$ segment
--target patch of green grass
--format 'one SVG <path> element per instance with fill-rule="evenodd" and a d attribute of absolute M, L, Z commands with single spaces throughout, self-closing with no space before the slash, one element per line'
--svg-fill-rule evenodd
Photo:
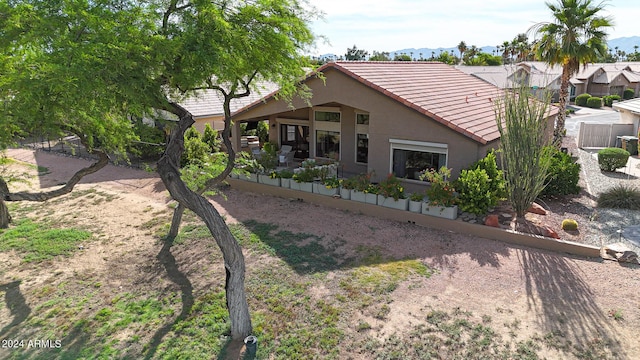
<path fill-rule="evenodd" d="M 28 219 L 20 219 L 15 222 L 14 226 L 0 231 L 0 251 L 15 250 L 22 254 L 24 262 L 33 262 L 42 261 L 60 255 L 69 255 L 78 249 L 79 244 L 91 238 L 91 233 L 83 230 L 73 229 L 60 229 L 52 228 L 50 224 L 38 223 Z"/>
<path fill-rule="evenodd" d="M 228 315 L 224 291 L 219 290 L 206 293 L 195 299 L 194 304 L 186 318 L 178 321 L 171 327 L 171 331 L 166 335 L 156 351 L 157 357 L 163 359 L 199 359 L 212 358 L 212 354 L 217 354 L 221 353 L 230 330 Z M 150 350 L 146 345 L 145 352 Z"/>
<path fill-rule="evenodd" d="M 378 248 L 363 248 L 358 248 L 359 258 L 355 261 L 359 266 L 349 271 L 339 282 L 339 286 L 347 293 L 347 297 L 351 299 L 359 299 L 361 302 L 361 307 L 366 307 L 376 302 L 372 297 L 387 295 L 391 293 L 403 282 L 413 277 L 420 278 L 428 278 L 432 273 L 428 266 L 417 259 L 407 259 L 401 260 L 387 259 L 382 256 L 382 250 Z"/>

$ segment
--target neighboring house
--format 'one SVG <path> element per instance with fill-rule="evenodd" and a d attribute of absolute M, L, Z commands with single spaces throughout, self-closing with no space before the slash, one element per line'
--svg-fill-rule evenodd
<path fill-rule="evenodd" d="M 329 158 L 337 155 L 345 173 L 374 172 L 374 181 L 379 181 L 392 172 L 411 183 L 418 184 L 419 170 L 445 166 L 453 169 L 454 176 L 498 146 L 500 137 L 495 116 L 495 101 L 502 93 L 500 89 L 443 63 L 423 62 L 334 62 L 326 64 L 302 81 L 313 91 L 310 100 L 295 99 L 290 103 L 271 95 L 234 113 L 232 117 L 237 131 L 241 122 L 269 120 L 270 125 L 270 140 L 280 145 L 291 145 L 299 158 Z M 557 110 L 553 110 L 548 124 L 551 132 Z"/>
<path fill-rule="evenodd" d="M 464 72 L 503 89 L 513 88 L 525 84 L 532 88 L 534 94 L 542 97 L 543 91 L 551 91 L 552 102 L 557 102 L 559 97 L 560 77 L 562 69 L 558 67 L 549 67 L 546 63 L 540 62 L 523 62 L 513 65 L 491 66 L 457 66 L 456 68 Z"/>
<path fill-rule="evenodd" d="M 570 99 L 572 100 L 578 95 L 585 93 L 599 97 L 616 94 L 622 96 L 625 89 L 629 88 L 634 90 L 635 97 L 640 94 L 640 62 L 620 62 L 618 63 L 593 63 L 581 68 L 578 74 L 570 79 Z M 510 88 L 519 83 L 526 83 L 535 91 L 550 90 L 552 95 L 552 101 L 557 102 L 559 98 L 559 93 L 562 71 L 562 66 L 550 66 L 543 62 L 522 62 L 513 66 L 509 65 L 499 66 L 457 66 L 458 69 L 468 74 L 472 75 L 501 88 Z"/>
<path fill-rule="evenodd" d="M 214 129 L 220 131 L 224 129 L 224 112 L 223 108 L 224 98 L 218 90 L 200 90 L 180 102 L 194 117 L 195 122 L 194 127 L 202 133 L 207 123 Z M 230 108 L 232 113 L 237 110 L 248 105 L 277 90 L 278 88 L 276 84 L 265 82 L 256 83 L 256 89 L 253 89 L 248 96 L 234 99 L 230 102 Z"/>
<path fill-rule="evenodd" d="M 640 73 L 638 68 L 640 67 L 638 63 L 622 62 L 616 63 L 599 63 L 589 64 L 571 79 L 576 88 L 575 96 L 583 93 L 587 93 L 593 96 L 602 97 L 606 95 L 618 95 L 622 96 L 625 89 L 629 88 L 633 89 L 636 96 L 640 90 Z"/>

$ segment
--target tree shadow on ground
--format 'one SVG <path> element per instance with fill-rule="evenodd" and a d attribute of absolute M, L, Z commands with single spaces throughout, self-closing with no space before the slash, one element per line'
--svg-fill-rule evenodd
<path fill-rule="evenodd" d="M 621 209 L 598 208 L 597 210 L 598 214 L 597 225 L 605 236 L 601 238 L 602 242 L 602 245 L 606 245 L 616 243 L 622 243 L 630 249 L 640 255 L 640 247 L 622 236 L 624 228 L 631 225 L 640 225 L 640 212 Z"/>
<path fill-rule="evenodd" d="M 243 339 L 235 340 L 229 339 L 224 345 L 221 352 L 216 359 L 221 360 L 256 360 L 257 342 L 252 345 L 245 345 L 244 341 Z"/>
<path fill-rule="evenodd" d="M 187 318 L 194 304 L 193 287 L 190 281 L 185 274 L 180 271 L 175 258 L 171 252 L 172 241 L 164 240 L 162 248 L 156 257 L 164 267 L 169 279 L 180 288 L 182 309 L 176 318 L 171 322 L 166 323 L 164 326 L 157 330 L 151 339 L 144 359 L 149 359 L 153 358 L 164 338 L 171 330 L 175 324 Z"/>
<path fill-rule="evenodd" d="M 571 258 L 549 253 L 520 250 L 518 254 L 525 280 L 528 308 L 537 314 L 536 318 L 540 327 L 549 334 L 554 334 L 567 341 L 566 346 L 571 345 L 575 348 L 568 350 L 589 349 L 593 344 L 593 340 L 600 339 L 609 344 L 608 349 L 615 349 L 620 352 L 613 355 L 617 358 L 628 358 L 619 339 L 620 335 L 611 324 L 611 320 L 603 309 L 599 308 L 593 300 L 594 294 L 589 285 L 584 279 L 578 267 Z"/>
<path fill-rule="evenodd" d="M 613 171 L 615 172 L 601 171 L 601 174 L 606 177 L 614 179 L 629 180 L 636 180 L 639 178 L 638 177 L 627 172 Z M 625 167 L 625 171 L 627 171 L 626 169 Z"/>
<path fill-rule="evenodd" d="M 431 264 L 440 268 L 455 269 L 459 266 L 453 254 L 467 253 L 470 258 L 482 266 L 500 267 L 500 257 L 509 255 L 509 249 L 494 241 L 487 240 L 487 246 L 481 249 L 476 248 L 470 251 L 454 241 L 452 232 L 433 229 L 426 229 L 410 224 L 399 224 L 390 232 L 397 232 L 397 236 L 393 240 L 392 247 L 375 244 L 365 246 L 349 244 L 348 235 L 344 237 L 325 237 L 313 234 L 303 233 L 296 233 L 286 230 L 280 230 L 278 224 L 264 223 L 253 220 L 244 221 L 244 226 L 259 238 L 261 243 L 265 245 L 299 274 L 307 274 L 358 267 L 362 264 L 362 259 L 366 258 L 366 265 L 373 265 L 395 261 L 401 259 L 418 259 L 429 258 Z M 371 255 L 370 249 L 375 250 L 378 254 Z M 379 228 L 372 231 L 384 231 Z"/>
<path fill-rule="evenodd" d="M 27 304 L 20 290 L 21 280 L 17 280 L 12 282 L 0 285 L 0 291 L 5 291 L 5 303 L 14 319 L 8 324 L 3 327 L 0 331 L 0 338 L 11 339 L 13 334 L 18 325 L 25 321 L 31 312 L 31 308 Z"/>

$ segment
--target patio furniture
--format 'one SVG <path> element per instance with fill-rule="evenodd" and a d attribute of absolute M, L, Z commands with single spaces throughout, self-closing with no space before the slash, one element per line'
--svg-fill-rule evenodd
<path fill-rule="evenodd" d="M 290 151 L 286 153 L 282 155 L 282 154 L 278 156 L 279 162 L 279 164 L 285 164 L 285 166 L 289 167 L 289 164 L 294 161 L 295 152 L 291 151 Z"/>
<path fill-rule="evenodd" d="M 254 159 L 258 160 L 261 158 L 263 151 L 258 147 L 255 147 L 251 148 L 252 155 Z"/>

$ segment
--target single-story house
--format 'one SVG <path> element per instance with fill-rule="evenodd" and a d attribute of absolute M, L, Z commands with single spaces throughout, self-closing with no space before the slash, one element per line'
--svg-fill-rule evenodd
<path fill-rule="evenodd" d="M 498 146 L 500 137 L 495 114 L 495 100 L 503 93 L 499 88 L 445 64 L 434 62 L 329 62 L 302 80 L 312 91 L 312 98 L 305 100 L 296 98 L 289 102 L 270 95 L 235 112 L 232 116 L 237 131 L 241 122 L 268 120 L 270 125 L 270 140 L 280 145 L 291 145 L 299 158 L 338 158 L 344 173 L 374 172 L 373 181 L 380 181 L 389 173 L 393 173 L 408 183 L 418 184 L 418 172 L 426 168 L 448 167 L 453 169 L 454 176 Z M 549 127 L 552 131 L 557 109 L 549 119 Z"/>

